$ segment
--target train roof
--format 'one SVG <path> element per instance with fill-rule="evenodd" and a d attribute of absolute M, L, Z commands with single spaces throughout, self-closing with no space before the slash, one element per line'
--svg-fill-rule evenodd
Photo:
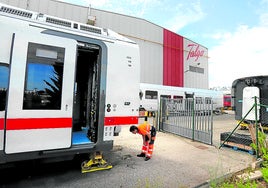
<path fill-rule="evenodd" d="M 137 43 L 133 41 L 109 29 L 103 28 L 98 27 L 82 23 L 69 20 L 44 14 L 42 13 L 31 11 L 8 5 L 1 3 L 0 4 L 0 15 L 14 18 L 18 19 L 35 23 L 38 23 L 43 25 L 55 27 L 60 29 L 64 29 L 66 31 L 79 33 L 83 35 L 92 35 L 92 36 L 104 38 L 112 40 L 117 40 L 135 44 Z"/>
<path fill-rule="evenodd" d="M 141 87 L 141 88 L 145 88 L 159 90 L 182 90 L 186 92 L 201 92 L 205 93 L 205 92 L 209 93 L 222 94 L 224 93 L 221 91 L 212 90 L 208 89 L 194 88 L 180 87 L 172 86 L 168 86 L 153 84 L 144 83 L 140 83 Z"/>
<path fill-rule="evenodd" d="M 247 85 L 251 85 L 262 84 L 263 82 L 263 80 L 267 80 L 268 79 L 268 75 L 257 75 L 255 76 L 251 76 L 239 78 L 235 79 L 232 83 L 232 87 L 233 87 L 237 86 L 235 85 L 242 82 L 247 82 Z"/>

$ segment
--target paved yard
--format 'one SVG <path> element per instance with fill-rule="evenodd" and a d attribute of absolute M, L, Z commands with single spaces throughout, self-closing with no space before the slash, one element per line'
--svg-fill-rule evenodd
<path fill-rule="evenodd" d="M 254 159 L 254 156 L 244 152 L 235 151 L 231 149 L 227 148 L 218 149 L 217 140 L 219 141 L 219 133 L 222 131 L 227 131 L 235 127 L 234 115 L 227 114 L 214 117 L 214 137 L 217 147 L 204 144 L 197 142 L 171 134 L 158 132 L 155 144 L 154 154 L 152 160 L 146 161 L 135 156 L 140 152 L 142 141 L 140 135 L 134 135 L 129 132 L 129 127 L 123 127 L 121 135 L 115 138 L 114 147 L 113 151 L 104 155 L 105 159 L 113 165 L 113 169 L 83 174 L 81 173 L 79 164 L 73 161 L 69 162 L 48 164 L 33 167 L 29 166 L 5 170 L 0 170 L 0 186 L 5 187 L 68 187 L 72 188 L 76 187 L 105 188 L 141 188 L 145 187 L 170 188 L 179 187 L 177 188 L 194 187 L 206 181 L 230 172 L 234 172 L 249 166 Z"/>

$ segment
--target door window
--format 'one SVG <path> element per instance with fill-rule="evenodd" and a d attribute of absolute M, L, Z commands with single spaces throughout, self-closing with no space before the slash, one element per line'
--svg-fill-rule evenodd
<path fill-rule="evenodd" d="M 157 99 L 158 93 L 157 91 L 146 90 L 145 93 L 145 99 Z"/>
<path fill-rule="evenodd" d="M 50 109 L 52 110 L 57 109 L 61 109 L 62 85 L 63 74 L 64 54 L 64 48 L 37 44 L 33 43 L 29 43 L 29 47 L 27 57 L 27 65 L 25 86 L 23 102 L 23 109 Z"/>
<path fill-rule="evenodd" d="M 9 71 L 8 67 L 3 64 L 0 63 L 0 111 L 4 111 L 5 110 L 6 102 L 6 98 L 8 83 L 8 79 Z"/>

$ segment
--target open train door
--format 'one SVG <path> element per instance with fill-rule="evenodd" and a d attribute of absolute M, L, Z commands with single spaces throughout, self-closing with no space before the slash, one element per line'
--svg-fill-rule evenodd
<path fill-rule="evenodd" d="M 13 34 L 10 61 L 10 76 L 6 114 L 5 135 L 4 139 L 5 141 L 4 150 L 6 154 L 12 154 L 16 153 L 38 151 L 58 149 L 71 147 L 72 125 L 73 94 L 76 53 L 77 42 L 73 40 L 49 35 L 42 34 L 40 29 L 36 27 L 27 27 L 23 32 L 23 29 Z M 36 32 L 28 31 L 32 29 Z"/>

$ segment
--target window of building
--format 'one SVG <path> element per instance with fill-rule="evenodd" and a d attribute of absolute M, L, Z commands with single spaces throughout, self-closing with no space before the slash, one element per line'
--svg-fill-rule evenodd
<path fill-rule="evenodd" d="M 204 74 L 204 68 L 197 67 L 193 66 L 189 66 L 189 71 L 199 73 Z"/>
<path fill-rule="evenodd" d="M 145 93 L 145 99 L 157 99 L 158 97 L 158 92 L 156 91 L 146 90 Z"/>
<path fill-rule="evenodd" d="M 0 111 L 4 111 L 6 106 L 6 98 L 8 83 L 9 68 L 3 64 L 0 63 Z"/>
<path fill-rule="evenodd" d="M 28 53 L 27 60 L 27 65 L 25 82 L 25 86 L 23 102 L 23 109 L 61 109 L 62 87 L 63 72 L 64 52 L 64 48 L 57 47 L 38 44 L 33 43 L 29 43 Z"/>

